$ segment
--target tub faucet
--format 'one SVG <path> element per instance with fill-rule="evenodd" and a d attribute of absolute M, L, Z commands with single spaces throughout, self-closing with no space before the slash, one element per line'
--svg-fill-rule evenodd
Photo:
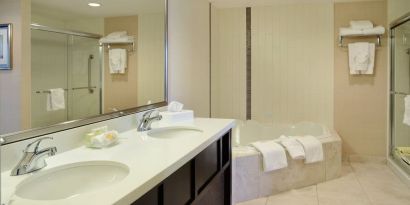
<path fill-rule="evenodd" d="M 150 110 L 152 111 L 147 111 L 147 112 L 143 114 L 141 121 L 139 123 L 137 130 L 140 131 L 146 131 L 151 130 L 151 123 L 155 121 L 158 121 L 162 119 L 162 117 L 157 110 Z M 156 114 L 152 117 L 151 118 L 152 113 L 154 113 Z"/>
<path fill-rule="evenodd" d="M 16 176 L 25 174 L 30 173 L 43 168 L 47 166 L 45 159 L 44 159 L 46 155 L 51 156 L 56 155 L 54 154 L 58 151 L 56 147 L 51 147 L 39 150 L 38 149 L 40 144 L 42 140 L 47 139 L 54 139 L 50 137 L 44 137 L 38 139 L 31 143 L 27 145 L 23 152 L 23 157 L 12 171 L 10 176 Z M 35 146 L 33 151 L 29 151 L 32 145 L 36 145 Z"/>

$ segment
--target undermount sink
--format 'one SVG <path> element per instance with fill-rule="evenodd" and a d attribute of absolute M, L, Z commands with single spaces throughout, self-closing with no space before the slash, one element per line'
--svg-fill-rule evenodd
<path fill-rule="evenodd" d="M 21 198 L 35 200 L 57 200 L 70 198 L 82 194 L 100 189 L 117 183 L 124 179 L 129 173 L 129 168 L 125 165 L 121 163 L 109 161 L 89 161 L 87 162 L 81 162 L 64 165 L 47 170 L 33 175 L 22 181 L 16 188 L 16 195 Z"/>
<path fill-rule="evenodd" d="M 171 139 L 181 137 L 193 137 L 201 135 L 203 131 L 200 129 L 195 127 L 187 126 L 174 126 L 172 127 L 155 128 L 147 132 L 147 135 L 154 138 L 165 139 Z"/>

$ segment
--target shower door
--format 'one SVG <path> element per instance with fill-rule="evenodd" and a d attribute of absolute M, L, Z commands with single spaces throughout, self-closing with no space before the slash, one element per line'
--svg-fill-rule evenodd
<path fill-rule="evenodd" d="M 32 127 L 40 127 L 77 119 L 82 119 L 88 117 L 97 115 L 101 113 L 101 73 L 99 45 L 97 39 L 61 33 L 38 30 L 32 30 L 32 37 L 31 41 L 32 47 L 32 60 L 31 67 L 32 71 L 31 80 L 32 84 L 31 113 L 31 123 Z M 47 101 L 48 89 L 61 88 L 65 89 L 65 109 L 53 111 L 47 111 Z"/>
<path fill-rule="evenodd" d="M 391 89 L 391 144 L 390 151 L 391 155 L 395 160 L 397 164 L 410 174 L 410 154 L 400 153 L 400 150 L 406 149 L 410 149 L 410 125 L 408 125 L 403 122 L 405 109 L 404 100 L 406 96 L 410 95 L 410 20 L 392 29 L 392 36 L 391 49 L 392 55 L 391 62 L 392 60 Z"/>

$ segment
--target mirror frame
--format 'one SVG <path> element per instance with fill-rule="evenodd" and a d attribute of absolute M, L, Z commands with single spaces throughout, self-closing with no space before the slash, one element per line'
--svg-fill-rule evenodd
<path fill-rule="evenodd" d="M 165 57 L 164 88 L 164 101 L 147 105 L 132 108 L 106 114 L 104 114 L 87 118 L 69 121 L 42 127 L 34 128 L 29 129 L 11 133 L 0 135 L 0 146 L 1 146 L 21 141 L 49 134 L 51 134 L 67 130 L 92 124 L 117 118 L 138 113 L 144 111 L 161 107 L 168 105 L 168 0 L 164 0 L 165 7 L 164 32 L 165 47 L 164 52 Z"/>

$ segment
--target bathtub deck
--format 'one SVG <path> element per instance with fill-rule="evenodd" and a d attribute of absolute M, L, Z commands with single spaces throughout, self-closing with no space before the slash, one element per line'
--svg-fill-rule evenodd
<path fill-rule="evenodd" d="M 331 137 L 321 139 L 324 153 L 324 161 L 311 164 L 304 164 L 304 160 L 293 160 L 288 155 L 288 167 L 283 169 L 277 170 L 270 172 L 263 172 L 262 167 L 261 155 L 255 151 L 233 152 L 233 202 L 236 203 L 258 198 L 268 196 L 292 189 L 305 187 L 340 177 L 342 164 L 341 154 L 341 140 L 337 133 L 332 130 Z"/>

